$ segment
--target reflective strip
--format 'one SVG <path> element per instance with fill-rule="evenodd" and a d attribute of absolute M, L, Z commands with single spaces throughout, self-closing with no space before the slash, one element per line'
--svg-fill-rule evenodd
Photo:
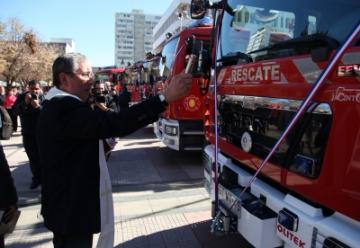
<path fill-rule="evenodd" d="M 306 58 L 302 59 L 299 59 L 293 60 L 294 63 L 297 68 L 307 82 L 311 84 L 315 83 L 322 71 L 317 64 L 313 62 L 310 58 Z"/>

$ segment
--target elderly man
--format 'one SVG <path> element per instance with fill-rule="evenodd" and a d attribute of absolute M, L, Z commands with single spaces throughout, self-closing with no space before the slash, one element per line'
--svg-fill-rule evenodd
<path fill-rule="evenodd" d="M 164 111 L 168 103 L 174 101 L 187 94 L 191 87 L 191 75 L 183 73 L 173 79 L 163 93 L 120 112 L 94 110 L 86 103 L 93 81 L 92 69 L 86 57 L 77 53 L 71 53 L 57 58 L 53 65 L 53 82 L 55 87 L 48 92 L 38 122 L 38 140 L 42 172 L 42 210 L 45 226 L 54 233 L 53 243 L 55 247 L 92 247 L 93 234 L 101 231 L 97 247 L 113 247 L 113 232 L 114 226 L 111 190 L 111 184 L 105 161 L 102 140 L 109 137 L 119 137 L 127 135 L 142 127 L 157 120 L 160 113 Z"/>

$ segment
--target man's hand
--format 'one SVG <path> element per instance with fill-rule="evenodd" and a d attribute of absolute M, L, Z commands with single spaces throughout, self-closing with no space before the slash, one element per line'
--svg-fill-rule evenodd
<path fill-rule="evenodd" d="M 105 104 L 106 103 L 103 103 L 95 102 L 95 106 L 97 106 L 100 110 L 104 111 L 108 111 L 108 109 Z"/>
<path fill-rule="evenodd" d="M 165 99 L 167 103 L 170 103 L 188 94 L 192 86 L 192 76 L 193 75 L 182 72 L 182 73 L 175 75 L 167 86 L 164 92 Z"/>
<path fill-rule="evenodd" d="M 40 103 L 38 99 L 34 99 L 31 101 L 31 105 L 34 107 L 32 108 L 39 108 L 40 107 Z"/>
<path fill-rule="evenodd" d="M 36 99 L 32 97 L 33 96 L 29 93 L 28 92 L 25 96 L 25 103 L 27 104 L 31 104 L 33 108 L 39 108 L 40 106 L 39 98 L 38 100 L 36 97 Z"/>
<path fill-rule="evenodd" d="M 3 235 L 7 233 L 12 233 L 14 230 L 20 215 L 20 211 L 18 209 L 16 205 L 12 205 L 6 210 L 3 217 L 2 218 L 1 222 L 0 235 Z"/>
<path fill-rule="evenodd" d="M 11 205 L 13 206 L 10 206 L 4 214 L 3 219 L 5 223 L 8 223 L 9 222 L 14 218 L 18 208 L 17 207 L 16 205 Z"/>

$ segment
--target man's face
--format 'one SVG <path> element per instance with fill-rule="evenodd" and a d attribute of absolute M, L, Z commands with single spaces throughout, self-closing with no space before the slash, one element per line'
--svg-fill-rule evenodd
<path fill-rule="evenodd" d="M 66 80 L 63 85 L 64 89 L 69 93 L 74 95 L 77 96 L 84 101 L 89 97 L 90 92 L 93 81 L 93 75 L 91 67 L 89 63 L 85 62 L 81 63 L 80 63 L 79 67 L 75 73 L 71 74 L 66 74 L 66 76 L 65 80 Z"/>
<path fill-rule="evenodd" d="M 96 93 L 101 94 L 105 91 L 105 87 L 104 83 L 99 83 L 95 85 L 95 89 Z"/>
<path fill-rule="evenodd" d="M 34 94 L 39 95 L 41 91 L 40 86 L 39 84 L 37 84 L 29 86 L 29 92 L 30 94 Z"/>

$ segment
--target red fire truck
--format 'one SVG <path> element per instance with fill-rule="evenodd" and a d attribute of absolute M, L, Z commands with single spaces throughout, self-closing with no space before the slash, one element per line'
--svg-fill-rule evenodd
<path fill-rule="evenodd" d="M 216 35 L 212 52 L 211 80 L 205 102 L 206 109 L 204 124 L 205 135 L 208 143 L 204 150 L 205 182 L 213 203 L 213 219 L 212 230 L 217 233 L 239 232 L 253 247 L 360 247 L 360 67 L 360 2 L 356 0 L 292 0 L 224 0 L 213 3 L 206 0 L 191 0 L 191 17 L 202 18 L 209 8 L 213 10 Z"/>
<path fill-rule="evenodd" d="M 126 68 L 118 67 L 109 66 L 111 67 L 98 68 L 100 69 L 96 72 L 95 77 L 98 80 L 104 81 L 108 81 L 114 83 L 115 83 L 119 80 L 122 80 L 124 75 L 125 69 Z"/>
<path fill-rule="evenodd" d="M 209 75 L 205 75 L 197 64 L 202 58 L 200 57 L 193 61 L 193 68 L 188 72 L 193 74 L 193 85 L 188 95 L 170 104 L 167 109 L 154 125 L 154 132 L 159 139 L 168 147 L 175 150 L 190 151 L 202 150 L 204 144 L 203 117 L 205 108 L 203 102 L 205 85 L 208 83 Z M 205 55 L 210 46 L 210 35 L 212 28 L 205 20 L 199 23 L 195 23 L 191 26 L 172 36 L 166 43 L 163 48 L 161 53 L 162 57 L 159 64 L 160 74 L 163 80 L 155 85 L 156 90 L 162 90 L 170 81 L 173 76 L 184 71 L 189 59 L 189 55 L 194 53 L 198 55 L 201 50 Z"/>
<path fill-rule="evenodd" d="M 127 68 L 117 67 L 103 67 L 105 68 L 101 68 L 96 72 L 95 77 L 96 80 L 100 80 L 106 82 L 112 82 L 117 92 L 118 91 L 120 90 L 120 84 L 126 85 L 126 86 L 128 90 L 131 94 L 131 101 L 135 103 L 140 101 L 140 94 L 137 86 L 130 72 Z"/>

